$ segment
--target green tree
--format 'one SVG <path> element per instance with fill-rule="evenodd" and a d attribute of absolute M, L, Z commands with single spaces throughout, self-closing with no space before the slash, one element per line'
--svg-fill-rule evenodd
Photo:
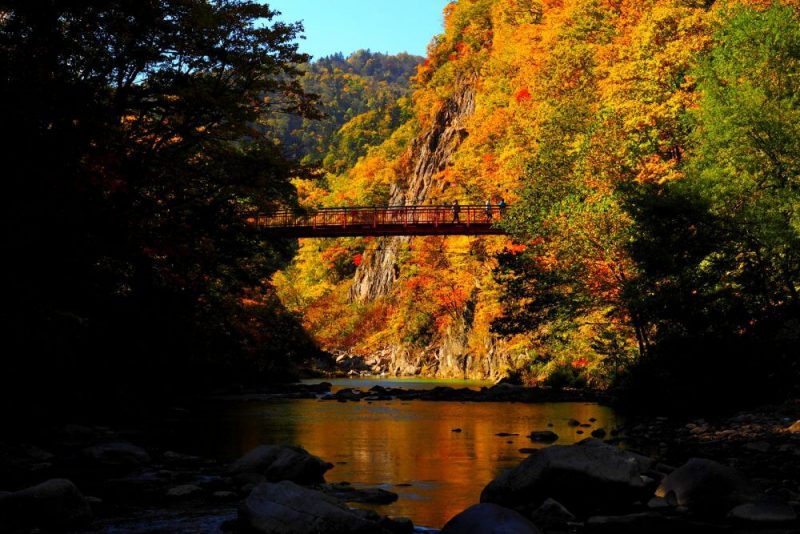
<path fill-rule="evenodd" d="M 794 9 L 775 5 L 763 11 L 741 6 L 724 14 L 714 36 L 714 45 L 695 72 L 701 97 L 699 108 L 691 114 L 693 130 L 685 180 L 628 192 L 629 209 L 638 226 L 631 249 L 642 275 L 626 289 L 631 308 L 647 319 L 655 334 L 652 353 L 635 368 L 628 384 L 633 394 L 661 400 L 670 405 L 703 402 L 728 407 L 733 403 L 788 394 L 798 385 L 800 328 L 797 288 L 800 278 L 800 238 L 798 222 L 800 161 L 798 84 L 800 79 L 800 21 Z"/>

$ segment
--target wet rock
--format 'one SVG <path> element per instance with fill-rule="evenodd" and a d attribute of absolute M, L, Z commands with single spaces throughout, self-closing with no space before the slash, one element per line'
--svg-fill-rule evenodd
<path fill-rule="evenodd" d="M 398 500 L 398 494 L 378 488 L 355 488 L 347 482 L 334 484 L 326 484 L 321 487 L 322 491 L 336 498 L 346 502 L 351 502 L 369 504 L 389 504 Z"/>
<path fill-rule="evenodd" d="M 397 517 L 393 518 L 385 517 L 378 522 L 379 526 L 389 533 L 394 534 L 412 534 L 414 531 L 414 526 L 411 519 L 404 517 Z"/>
<path fill-rule="evenodd" d="M 567 423 L 569 427 L 576 427 L 580 426 L 581 423 L 578 420 L 574 419 L 569 419 Z"/>
<path fill-rule="evenodd" d="M 506 437 L 517 436 L 520 434 L 513 433 L 502 432 L 495 434 L 495 436 L 500 437 Z"/>
<path fill-rule="evenodd" d="M 690 532 L 685 528 L 685 522 L 673 519 L 654 512 L 643 512 L 634 514 L 615 516 L 594 516 L 589 518 L 586 523 L 586 532 L 593 534 L 671 534 Z"/>
<path fill-rule="evenodd" d="M 606 435 L 606 431 L 602 427 L 591 432 L 591 436 L 598 439 L 603 439 Z"/>
<path fill-rule="evenodd" d="M 15 492 L 0 493 L 0 531 L 12 530 L 12 527 L 38 527 L 59 529 L 77 526 L 89 522 L 92 517 L 91 509 L 88 501 L 71 481 L 64 479 L 52 479 L 38 485 Z"/>
<path fill-rule="evenodd" d="M 167 491 L 167 497 L 175 499 L 181 499 L 194 497 L 204 492 L 199 486 L 188 484 L 182 485 L 171 488 Z"/>
<path fill-rule="evenodd" d="M 557 441 L 560 437 L 554 432 L 546 430 L 547 431 L 535 431 L 531 433 L 528 437 L 533 441 L 545 443 L 551 443 Z"/>
<path fill-rule="evenodd" d="M 654 497 L 647 502 L 647 507 L 651 510 L 665 510 L 671 508 L 672 506 L 667 500 L 666 498 L 660 497 Z"/>
<path fill-rule="evenodd" d="M 230 491 L 217 491 L 212 493 L 211 497 L 215 500 L 225 502 L 234 501 L 238 499 L 237 493 Z"/>
<path fill-rule="evenodd" d="M 283 481 L 278 483 L 264 483 L 256 487 L 245 500 L 239 511 L 240 522 L 254 532 L 269 534 L 303 534 L 311 532 L 322 534 L 348 534 L 352 533 L 363 534 L 378 532 L 382 530 L 375 522 L 366 519 L 348 508 L 338 500 L 321 492 L 304 488 L 290 481 Z"/>
<path fill-rule="evenodd" d="M 92 462 L 106 466 L 137 467 L 149 464 L 151 461 L 149 454 L 142 448 L 127 442 L 114 442 L 112 443 L 102 443 L 87 448 L 83 450 L 84 457 Z"/>
<path fill-rule="evenodd" d="M 666 498 L 670 504 L 687 507 L 690 511 L 703 515 L 718 515 L 723 514 L 734 506 L 742 502 L 746 493 L 747 487 L 742 477 L 733 469 L 711 460 L 692 458 L 688 462 L 671 473 L 664 478 L 656 491 L 656 496 Z"/>
<path fill-rule="evenodd" d="M 576 520 L 575 516 L 561 504 L 553 499 L 548 499 L 532 513 L 531 518 L 535 525 L 548 530 L 553 529 L 561 529 L 566 527 L 568 522 L 572 522 Z"/>
<path fill-rule="evenodd" d="M 178 453 L 173 451 L 168 451 L 163 454 L 164 461 L 173 464 L 188 466 L 192 466 L 207 463 L 207 460 L 200 457 L 191 455 Z"/>
<path fill-rule="evenodd" d="M 441 534 L 541 534 L 535 525 L 516 511 L 493 504 L 487 503 L 474 505 L 452 518 L 441 530 Z"/>
<path fill-rule="evenodd" d="M 228 472 L 234 475 L 244 473 L 257 473 L 265 476 L 267 480 L 272 481 L 290 480 L 299 484 L 312 484 L 324 482 L 324 474 L 334 465 L 308 453 L 303 447 L 269 445 L 263 445 L 254 449 L 232 464 Z"/>
<path fill-rule="evenodd" d="M 339 400 L 352 401 L 357 402 L 361 400 L 362 395 L 361 391 L 350 388 L 341 389 L 333 395 Z"/>
<path fill-rule="evenodd" d="M 749 523 L 780 524 L 793 522 L 797 520 L 797 515 L 793 508 L 787 504 L 780 502 L 762 502 L 758 503 L 747 503 L 737 506 L 730 511 L 728 515 L 730 519 Z"/>
<path fill-rule="evenodd" d="M 523 448 L 519 449 L 519 452 L 523 454 L 532 454 L 537 452 L 541 449 L 529 448 Z"/>
<path fill-rule="evenodd" d="M 461 433 L 462 431 L 462 429 L 460 428 L 455 428 L 450 431 L 456 433 Z"/>
<path fill-rule="evenodd" d="M 493 503 L 513 508 L 531 506 L 548 498 L 553 498 L 571 510 L 578 512 L 625 507 L 638 500 L 643 500 L 651 490 L 643 476 L 654 465 L 654 461 L 643 456 L 622 450 L 593 439 L 588 439 L 578 444 L 570 446 L 551 446 L 540 451 L 524 460 L 515 468 L 499 476 L 485 487 L 481 495 L 481 502 Z"/>

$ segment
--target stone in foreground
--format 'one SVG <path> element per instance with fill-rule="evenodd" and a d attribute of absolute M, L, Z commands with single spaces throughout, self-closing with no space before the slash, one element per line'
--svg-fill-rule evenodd
<path fill-rule="evenodd" d="M 365 534 L 386 532 L 376 522 L 368 520 L 346 507 L 342 502 L 321 492 L 304 488 L 290 481 L 283 481 L 278 483 L 263 483 L 255 488 L 240 507 L 238 520 L 247 528 L 257 533 L 272 534 Z"/>
<path fill-rule="evenodd" d="M 692 512 L 699 515 L 722 515 L 745 499 L 747 488 L 745 481 L 735 470 L 711 460 L 696 458 L 692 458 L 688 462 L 671 473 L 662 481 L 656 491 L 656 497 L 665 497 L 670 504 L 686 507 Z"/>
<path fill-rule="evenodd" d="M 792 507 L 787 504 L 780 502 L 763 502 L 759 503 L 748 503 L 737 506 L 729 512 L 728 517 L 735 520 L 748 523 L 779 524 L 790 523 L 797 520 L 797 515 Z"/>
<path fill-rule="evenodd" d="M 474 505 L 452 518 L 441 530 L 441 534 L 541 534 L 534 524 L 517 512 L 494 504 L 484 503 L 482 504 Z"/>
<path fill-rule="evenodd" d="M 572 511 L 581 514 L 604 510 L 626 509 L 633 502 L 648 498 L 652 489 L 645 474 L 653 467 L 654 461 L 646 457 L 622 450 L 593 439 L 588 439 L 578 444 L 569 446 L 552 446 L 542 450 L 526 459 L 515 468 L 501 475 L 486 486 L 481 495 L 481 502 L 497 504 L 511 508 L 530 509 L 548 498 L 554 499 Z"/>
<path fill-rule="evenodd" d="M 71 481 L 64 479 L 52 479 L 38 485 L 15 492 L 0 494 L 0 533 L 13 526 L 38 527 L 57 529 L 62 529 L 87 523 L 92 519 L 92 513 L 88 501 Z"/>
<path fill-rule="evenodd" d="M 531 518 L 536 525 L 548 529 L 562 529 L 566 527 L 567 523 L 576 521 L 576 517 L 560 503 L 552 499 L 548 499 L 532 513 Z"/>
<path fill-rule="evenodd" d="M 333 465 L 309 453 L 301 447 L 270 445 L 263 445 L 254 449 L 235 462 L 229 469 L 230 474 L 256 473 L 264 476 L 269 481 L 289 480 L 298 484 L 315 484 L 324 482 L 324 474 L 333 467 Z"/>

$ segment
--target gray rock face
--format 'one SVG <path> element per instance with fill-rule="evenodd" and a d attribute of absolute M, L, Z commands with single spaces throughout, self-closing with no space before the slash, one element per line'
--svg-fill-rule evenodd
<path fill-rule="evenodd" d="M 359 534 L 378 533 L 384 530 L 374 522 L 367 520 L 349 509 L 342 503 L 334 498 L 320 492 L 303 488 L 290 481 L 284 481 L 277 483 L 264 483 L 255 488 L 240 507 L 239 516 L 240 521 L 255 532 L 273 534 L 304 534 L 308 533 L 323 534 Z"/>
<path fill-rule="evenodd" d="M 91 520 L 92 514 L 88 501 L 71 481 L 64 479 L 52 479 L 38 485 L 15 492 L 0 494 L 0 532 L 12 526 L 37 527 L 60 529 L 84 524 Z"/>
<path fill-rule="evenodd" d="M 254 449 L 235 462 L 229 469 L 229 473 L 233 475 L 252 473 L 263 475 L 269 481 L 289 480 L 299 484 L 312 484 L 324 482 L 324 474 L 333 467 L 333 465 L 309 453 L 301 447 L 270 445 L 263 445 Z"/>
<path fill-rule="evenodd" d="M 723 514 L 745 499 L 747 491 L 746 483 L 740 475 L 733 469 L 713 461 L 705 459 L 692 458 L 688 462 L 671 473 L 662 481 L 656 491 L 656 496 L 666 498 L 669 503 L 688 508 L 691 512 L 701 515 L 719 515 Z"/>
<path fill-rule="evenodd" d="M 515 468 L 498 477 L 485 487 L 481 495 L 481 502 L 495 503 L 512 508 L 528 508 L 548 498 L 556 499 L 570 510 L 580 513 L 597 510 L 614 509 L 627 506 L 633 502 L 647 497 L 652 488 L 648 488 L 647 478 L 643 476 L 654 464 L 653 460 L 640 455 L 628 452 L 589 438 L 578 444 L 570 446 L 551 446 L 532 455 Z"/>
<path fill-rule="evenodd" d="M 737 506 L 729 512 L 728 517 L 741 522 L 771 524 L 780 524 L 793 522 L 797 520 L 797 515 L 792 507 L 787 504 L 779 502 L 763 502 L 759 503 L 748 503 Z"/>
<path fill-rule="evenodd" d="M 84 449 L 84 456 L 88 459 L 99 464 L 110 466 L 120 466 L 135 467 L 148 464 L 152 461 L 149 454 L 143 449 L 135 445 L 124 442 L 114 442 L 98 444 Z"/>
<path fill-rule="evenodd" d="M 541 534 L 534 524 L 517 512 L 494 504 L 484 503 L 482 504 L 474 505 L 452 518 L 441 530 L 441 534 Z"/>

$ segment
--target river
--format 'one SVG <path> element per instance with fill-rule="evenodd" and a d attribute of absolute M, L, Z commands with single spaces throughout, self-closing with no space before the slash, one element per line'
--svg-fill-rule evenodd
<path fill-rule="evenodd" d="M 503 470 L 513 467 L 527 456 L 518 449 L 542 446 L 525 437 L 533 430 L 552 430 L 560 436 L 558 444 L 570 444 L 585 438 L 593 428 L 612 428 L 618 423 L 612 408 L 590 403 L 548 403 L 536 404 L 393 401 L 345 403 L 282 399 L 216 402 L 171 420 L 158 438 L 174 449 L 227 462 L 232 461 L 258 445 L 271 443 L 300 445 L 336 466 L 325 476 L 329 482 L 347 481 L 356 485 L 378 486 L 399 494 L 399 500 L 393 504 L 373 507 L 382 514 L 410 517 L 417 525 L 438 528 L 453 516 L 478 500 L 482 488 Z M 409 388 L 429 388 L 439 385 L 479 388 L 483 384 L 475 382 L 348 380 L 334 382 L 334 391 L 343 387 L 368 388 L 376 383 Z M 591 428 L 576 429 L 567 424 L 573 418 L 583 422 L 596 419 Z M 518 435 L 497 436 L 501 433 Z"/>

